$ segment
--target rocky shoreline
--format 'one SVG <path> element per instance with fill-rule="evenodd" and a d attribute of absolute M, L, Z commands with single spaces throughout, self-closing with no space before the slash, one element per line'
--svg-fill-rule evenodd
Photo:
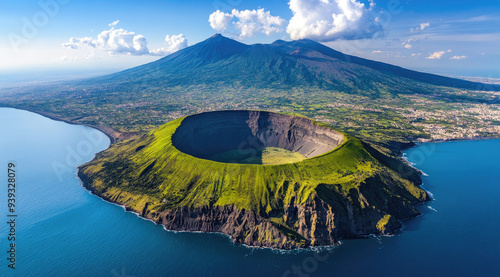
<path fill-rule="evenodd" d="M 181 207 L 159 211 L 151 211 L 149 201 L 142 206 L 133 208 L 122 201 L 120 195 L 108 194 L 107 190 L 98 190 L 92 185 L 93 181 L 85 173 L 81 165 L 78 171 L 78 176 L 82 181 L 82 185 L 96 195 L 107 201 L 124 206 L 127 211 L 131 211 L 144 218 L 162 225 L 167 230 L 178 231 L 220 233 L 227 235 L 234 243 L 254 247 L 264 247 L 289 250 L 293 249 L 319 246 L 338 245 L 342 239 L 362 238 L 372 235 L 391 235 L 402 228 L 401 220 L 418 216 L 420 212 L 415 209 L 416 205 L 432 199 L 426 194 L 419 199 L 401 191 L 399 195 L 393 194 L 389 195 L 382 192 L 397 187 L 395 181 L 388 176 L 380 176 L 367 179 L 361 186 L 358 191 L 351 191 L 349 198 L 334 192 L 325 185 L 318 186 L 315 197 L 305 205 L 296 204 L 284 206 L 282 210 L 274 212 L 283 214 L 284 222 L 273 222 L 271 214 L 259 214 L 250 210 L 240 209 L 232 205 L 221 206 Z M 365 206 L 388 206 L 382 212 Z M 386 187 L 383 189 L 372 189 L 380 186 Z M 386 222 L 381 222 L 381 217 L 386 218 Z M 292 230 L 284 226 L 293 226 Z"/>
<path fill-rule="evenodd" d="M 123 136 L 123 134 L 119 133 L 108 127 L 88 124 L 75 122 L 73 120 L 61 117 L 53 113 L 36 110 L 31 109 L 27 108 L 22 108 L 22 110 L 24 110 L 38 114 L 56 121 L 59 121 L 67 123 L 73 125 L 81 125 L 93 128 L 98 130 L 102 132 L 110 139 L 111 143 L 112 144 L 116 143 L 119 138 Z M 18 108 L 12 107 L 16 110 Z"/>
<path fill-rule="evenodd" d="M 354 205 L 344 202 L 347 208 L 343 217 L 336 215 L 331 206 L 319 197 L 315 197 L 311 203 L 305 206 L 297 205 L 285 207 L 285 215 L 289 222 L 298 222 L 299 230 L 295 235 L 300 239 L 292 240 L 284 234 L 282 228 L 268 219 L 251 211 L 239 209 L 232 205 L 194 208 L 183 207 L 158 213 L 152 213 L 146 204 L 142 210 L 137 210 L 127 206 L 111 198 L 97 192 L 89 183 L 86 176 L 79 169 L 78 176 L 82 181 L 82 186 L 97 196 L 108 202 L 122 206 L 127 211 L 135 213 L 139 216 L 163 226 L 168 231 L 219 233 L 226 235 L 235 243 L 251 247 L 259 247 L 287 250 L 302 248 L 337 245 L 344 239 L 352 239 L 365 238 L 372 235 L 392 235 L 403 227 L 401 221 L 421 215 L 414 207 L 407 206 L 403 203 L 394 203 L 394 212 L 398 217 L 391 217 L 382 229 L 377 228 L 378 215 L 374 213 L 363 213 Z M 412 204 L 416 206 L 432 199 L 427 198 L 423 201 L 416 201 Z M 338 228 L 348 221 L 351 223 Z"/>
<path fill-rule="evenodd" d="M 353 224 L 340 230 L 335 228 L 341 219 L 337 219 L 331 206 L 317 196 L 311 204 L 306 206 L 296 205 L 286 207 L 285 212 L 290 221 L 298 220 L 300 226 L 300 232 L 295 235 L 303 237 L 299 242 L 289 239 L 283 232 L 280 226 L 251 211 L 239 209 L 232 205 L 226 206 L 205 207 L 195 208 L 184 207 L 166 211 L 159 214 L 151 213 L 146 204 L 143 210 L 135 210 L 100 193 L 87 184 L 86 177 L 79 169 L 78 176 L 82 181 L 82 185 L 93 194 L 108 202 L 121 206 L 127 211 L 132 212 L 145 219 L 150 220 L 162 226 L 168 231 L 214 233 L 220 233 L 228 236 L 234 243 L 252 247 L 267 248 L 289 250 L 300 248 L 337 245 L 344 239 L 354 239 L 365 238 L 371 235 L 392 235 L 402 228 L 401 220 L 412 218 L 421 215 L 416 209 L 407 207 L 398 214 L 399 218 L 393 218 L 386 224 L 382 230 L 377 229 L 370 216 L 366 214 L 356 218 L 352 209 L 356 207 L 348 206 L 348 217 Z M 413 203 L 417 205 L 429 200 Z"/>
<path fill-rule="evenodd" d="M 151 213 L 147 204 L 140 210 L 133 209 L 95 190 L 90 184 L 87 178 L 79 166 L 78 171 L 78 176 L 82 181 L 82 185 L 92 193 L 107 201 L 124 206 L 127 211 L 132 211 L 144 218 L 162 225 L 168 230 L 177 231 L 202 232 L 214 232 L 228 235 L 235 243 L 249 246 L 285 249 L 306 248 L 312 246 L 324 246 L 338 244 L 342 239 L 351 238 L 360 238 L 372 235 L 391 235 L 402 227 L 400 220 L 417 216 L 421 214 L 413 206 L 429 200 L 429 198 L 411 203 L 398 203 L 390 210 L 398 216 L 390 218 L 382 228 L 377 228 L 377 224 L 380 214 L 364 214 L 356 207 L 349 203 L 344 202 L 344 209 L 342 218 L 332 211 L 332 205 L 328 204 L 321 198 L 315 197 L 312 202 L 305 206 L 295 205 L 284 207 L 285 217 L 289 224 L 299 225 L 298 231 L 290 230 L 283 230 L 282 226 L 252 211 L 242 210 L 232 206 L 219 206 L 192 208 L 184 207 L 165 211 L 161 213 Z M 32 111 L 55 120 L 63 121 L 68 123 L 76 124 L 67 119 L 62 119 L 48 113 Z M 112 143 L 116 142 L 116 137 L 109 131 L 98 126 L 86 125 L 104 132 L 108 137 L 113 138 Z M 294 232 L 298 240 L 290 240 L 283 232 Z M 337 227 L 342 221 L 344 225 L 346 220 L 352 222 L 341 229 Z M 364 198 L 363 194 L 358 196 L 359 199 Z M 394 208 L 401 209 L 398 213 Z M 357 208 L 359 213 L 355 212 Z"/>

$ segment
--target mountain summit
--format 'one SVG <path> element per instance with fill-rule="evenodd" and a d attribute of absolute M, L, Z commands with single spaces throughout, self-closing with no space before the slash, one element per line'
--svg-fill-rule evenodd
<path fill-rule="evenodd" d="M 167 67 L 171 66 L 174 64 L 185 66 L 186 69 L 204 65 L 206 64 L 219 62 L 219 61 L 230 58 L 234 55 L 240 54 L 247 50 L 250 46 L 225 37 L 219 34 L 216 34 L 208 39 L 190 47 L 185 48 L 159 60 L 157 62 Z"/>
<path fill-rule="evenodd" d="M 261 44 L 247 45 L 223 36 L 216 34 L 206 40 L 171 54 L 154 62 L 93 80 L 98 83 L 130 84 L 132 82 L 140 82 L 143 78 L 154 79 L 157 84 L 170 86 L 185 85 L 239 85 L 258 88 L 273 88 L 310 87 L 354 93 L 377 95 L 383 93 L 426 93 L 436 86 L 441 86 L 477 90 L 500 90 L 500 86 L 487 86 L 483 84 L 414 71 L 391 65 L 344 54 L 314 41 L 305 39 L 289 42 L 278 40 L 270 44 Z"/>

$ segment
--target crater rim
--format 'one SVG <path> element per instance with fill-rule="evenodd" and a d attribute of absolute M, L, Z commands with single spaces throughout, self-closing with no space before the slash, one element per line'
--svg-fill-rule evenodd
<path fill-rule="evenodd" d="M 338 148 L 346 139 L 343 133 L 307 117 L 300 115 L 258 110 L 224 110 L 198 113 L 184 117 L 171 136 L 172 146 L 180 152 L 198 158 L 223 163 L 236 164 L 275 165 L 293 163 L 304 161 L 324 155 Z"/>

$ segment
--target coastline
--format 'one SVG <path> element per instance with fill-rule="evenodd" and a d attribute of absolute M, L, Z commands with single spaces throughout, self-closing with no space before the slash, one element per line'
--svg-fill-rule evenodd
<path fill-rule="evenodd" d="M 106 200 L 129 207 L 142 216 L 162 223 L 167 229 L 177 231 L 190 231 L 216 232 L 221 231 L 229 235 L 235 235 L 231 238 L 236 242 L 259 247 L 267 247 L 283 249 L 306 248 L 310 245 L 326 245 L 335 244 L 339 239 L 364 238 L 371 234 L 380 235 L 391 234 L 401 226 L 397 219 L 413 217 L 419 214 L 415 209 L 405 207 L 416 204 L 417 202 L 430 200 L 423 191 L 415 188 L 412 194 L 402 195 L 409 201 L 399 205 L 398 200 L 390 199 L 395 203 L 393 207 L 402 207 L 398 212 L 391 210 L 386 213 L 397 214 L 393 219 L 386 217 L 387 222 L 375 229 L 375 223 L 380 219 L 378 214 L 371 215 L 361 214 L 345 224 L 359 224 L 359 230 L 349 229 L 344 230 L 339 228 L 339 234 L 325 235 L 326 239 L 316 241 L 303 239 L 304 242 L 299 242 L 283 240 L 283 243 L 278 239 L 272 241 L 261 235 L 265 232 L 280 238 L 286 233 L 278 231 L 276 226 L 265 215 L 263 219 L 251 210 L 247 211 L 236 208 L 232 205 L 226 204 L 213 206 L 202 206 L 198 209 L 185 206 L 173 208 L 164 212 L 155 208 L 151 209 L 145 204 L 157 203 L 161 200 L 162 196 L 152 202 L 144 204 L 144 200 L 138 200 L 127 193 L 122 198 L 121 193 L 127 191 L 122 189 L 113 189 L 110 193 L 106 192 L 106 185 L 95 186 L 94 180 L 103 169 L 91 170 L 87 171 L 88 167 L 92 168 L 93 161 L 80 167 L 79 175 L 85 187 Z M 323 207 L 324 199 L 316 198 L 307 204 L 297 204 L 296 208 L 285 206 L 281 207 L 293 216 L 301 210 L 311 208 L 311 217 L 321 212 Z M 238 230 L 242 222 L 241 218 L 250 217 L 251 222 L 244 228 L 251 228 L 257 230 L 259 235 L 251 236 L 244 236 L 233 230 Z M 383 175 L 382 168 L 387 169 L 381 166 L 381 174 L 367 181 L 380 186 L 386 187 L 386 181 L 391 180 L 391 175 Z M 418 185 L 413 179 L 417 179 L 417 172 L 407 167 L 407 171 L 411 173 L 413 184 Z M 300 222 L 307 221 L 309 214 L 298 216 Z M 343 205 L 352 206 L 340 196 L 338 202 Z M 326 222 L 318 224 L 324 228 L 334 228 Z M 307 227 L 301 232 L 308 238 Z M 112 179 L 106 178 L 108 182 L 116 182 L 116 177 Z M 355 149 L 363 149 L 360 141 Z M 392 197 L 386 193 L 382 193 L 383 196 Z M 223 223 L 227 217 L 230 223 Z M 173 132 L 171 128 L 167 128 L 168 132 Z M 331 210 L 324 210 L 325 215 Z M 191 213 L 196 216 L 188 217 Z M 317 237 L 324 238 L 318 233 Z M 123 146 L 116 146 L 115 150 Z M 166 138 L 169 134 L 163 134 Z"/>
<path fill-rule="evenodd" d="M 474 141 L 485 140 L 500 139 L 500 135 L 497 137 L 489 137 L 485 136 L 467 137 L 460 138 L 442 139 L 438 139 L 430 140 L 418 141 L 414 142 L 416 147 L 424 143 L 439 143 L 443 142 L 462 141 Z M 414 146 L 403 149 L 406 150 L 411 148 Z"/>
<path fill-rule="evenodd" d="M 81 125 L 93 128 L 98 130 L 102 132 L 107 135 L 110 139 L 112 144 L 116 143 L 120 138 L 123 134 L 112 129 L 110 127 L 104 126 L 81 123 L 74 122 L 70 119 L 65 118 L 52 113 L 48 112 L 41 111 L 28 108 L 22 108 L 7 106 L 2 106 L 6 108 L 11 108 L 15 109 L 28 111 L 44 116 L 53 120 L 60 121 L 73 125 Z M 435 143 L 455 141 L 472 141 L 481 140 L 500 139 L 500 135 L 497 137 L 488 137 L 484 136 L 470 137 L 455 138 L 447 139 L 431 139 L 419 140 L 411 141 L 407 143 L 401 143 L 399 150 L 400 154 L 398 157 L 402 158 L 402 152 L 409 149 L 416 147 L 424 143 Z"/>
<path fill-rule="evenodd" d="M 75 176 L 80 180 L 80 184 L 88 193 L 97 197 L 102 201 L 120 207 L 126 212 L 132 213 L 141 219 L 162 227 L 163 230 L 167 232 L 179 233 L 183 233 L 204 234 L 221 236 L 227 238 L 230 243 L 237 246 L 241 246 L 250 249 L 268 250 L 282 254 L 297 253 L 305 251 L 317 252 L 320 251 L 331 251 L 343 244 L 343 240 L 356 239 L 365 239 L 377 235 L 369 234 L 364 236 L 348 238 L 341 238 L 336 244 L 312 246 L 310 245 L 304 248 L 275 248 L 267 246 L 261 246 L 249 245 L 242 243 L 237 243 L 231 235 L 219 231 L 211 232 L 187 230 L 174 230 L 168 229 L 160 222 L 142 215 L 140 212 L 120 203 L 112 201 L 110 198 L 97 194 L 92 188 L 85 185 L 84 177 L 80 172 L 81 164 L 76 168 L 79 169 Z M 403 226 L 393 231 L 398 232 L 403 228 Z M 390 237 L 394 235 L 383 235 Z M 411 219 L 411 218 L 406 218 L 403 220 Z M 415 217 L 421 216 L 420 214 Z"/>
<path fill-rule="evenodd" d="M 392 237 L 378 236 L 372 236 L 362 239 L 342 239 L 339 247 L 325 247 L 290 250 L 279 250 L 268 248 L 249 247 L 245 245 L 236 244 L 226 235 L 218 233 L 207 233 L 180 231 L 168 231 L 161 226 L 133 213 L 129 213 L 122 207 L 114 203 L 103 200 L 81 186 L 80 180 L 76 178 L 76 165 L 64 175 L 64 181 L 72 186 L 65 186 L 70 195 L 59 202 L 45 201 L 41 204 L 55 204 L 59 207 L 75 209 L 57 209 L 65 213 L 49 214 L 44 213 L 55 220 L 41 222 L 35 218 L 30 216 L 34 213 L 25 213 L 24 219 L 37 222 L 39 227 L 51 227 L 32 229 L 31 233 L 36 235 L 39 230 L 42 236 L 25 236 L 24 243 L 39 242 L 42 247 L 46 245 L 43 234 L 54 235 L 48 238 L 56 239 L 52 248 L 62 250 L 54 252 L 57 256 L 41 254 L 49 260 L 71 262 L 72 266 L 78 268 L 87 253 L 94 252 L 99 254 L 91 259 L 108 266 L 113 261 L 120 261 L 104 270 L 84 271 L 98 275 L 104 273 L 113 276 L 109 271 L 116 267 L 118 272 L 125 267 L 127 274 L 139 276 L 141 274 L 161 275 L 161 272 L 183 272 L 187 269 L 191 270 L 193 260 L 200 261 L 194 264 L 202 264 L 205 268 L 209 267 L 222 277 L 226 271 L 230 275 L 232 268 L 243 266 L 247 269 L 239 272 L 250 272 L 252 264 L 263 263 L 256 275 L 267 274 L 280 276 L 287 270 L 291 270 L 292 266 L 301 267 L 303 262 L 307 262 L 305 269 L 318 264 L 318 269 L 309 276 L 324 276 L 335 274 L 340 276 L 344 273 L 353 272 L 353 264 L 366 271 L 359 270 L 360 275 L 378 274 L 385 275 L 389 270 L 395 274 L 406 271 L 409 265 L 412 272 L 419 272 L 425 275 L 427 265 L 439 265 L 446 262 L 446 267 L 456 265 L 457 258 L 464 264 L 454 272 L 459 274 L 461 270 L 474 262 L 468 259 L 470 253 L 469 249 L 476 249 L 477 253 L 484 253 L 483 245 L 490 246 L 495 237 L 495 228 L 485 229 L 488 233 L 479 235 L 479 241 L 474 241 L 467 240 L 467 233 L 457 231 L 457 225 L 467 226 L 480 231 L 480 227 L 471 226 L 466 222 L 474 222 L 474 216 L 481 214 L 475 212 L 484 210 L 485 203 L 475 200 L 470 202 L 474 212 L 463 210 L 467 197 L 461 197 L 461 201 L 456 201 L 453 194 L 449 194 L 457 191 L 463 196 L 469 191 L 477 191 L 476 196 L 481 197 L 483 190 L 478 190 L 478 186 L 484 186 L 486 182 L 466 184 L 459 189 L 455 187 L 456 182 L 448 182 L 444 184 L 436 183 L 439 178 L 448 176 L 453 177 L 453 163 L 431 163 L 433 159 L 443 160 L 438 156 L 443 153 L 436 153 L 423 165 L 417 166 L 425 171 L 436 165 L 447 165 L 448 173 L 432 172 L 431 179 L 424 177 L 424 187 L 435 193 L 436 200 L 416 208 L 421 211 L 422 215 L 406 220 L 402 220 L 403 226 L 401 232 L 395 233 Z M 36 120 L 42 128 L 36 128 L 42 131 L 48 131 L 47 138 L 54 137 L 51 129 L 43 128 L 45 124 L 53 125 L 68 133 L 74 132 L 75 136 L 68 137 L 73 142 L 79 143 L 81 133 L 89 132 L 95 136 L 99 137 L 93 129 L 80 129 L 61 123 L 43 121 L 44 118 L 28 113 L 20 114 L 19 112 L 0 109 L 4 115 L 11 114 L 17 117 L 8 116 L 13 119 L 24 117 L 23 123 L 30 123 L 30 118 Z M 14 144 L 12 154 L 4 153 L 17 159 L 24 168 L 22 173 L 27 174 L 36 171 L 29 171 L 28 165 L 39 167 L 49 163 L 33 163 L 33 151 L 15 151 L 16 148 L 23 149 L 21 145 Z M 488 145 L 495 146 L 499 144 L 480 141 L 476 142 L 459 142 L 448 144 L 435 144 L 437 148 L 446 147 L 445 155 L 465 149 L 472 148 L 476 149 L 475 145 Z M 452 253 L 457 249 L 456 236 L 461 236 L 468 245 L 462 256 L 450 260 L 447 255 L 440 255 L 444 253 Z M 57 243 L 57 239 L 62 236 L 69 244 L 77 243 L 84 246 L 79 248 L 69 248 Z M 43 153 L 53 153 L 60 150 L 64 152 L 64 145 L 76 145 L 73 143 L 61 143 L 52 148 L 37 148 L 51 150 Z M 57 186 L 46 186 L 48 194 L 59 198 L 57 190 L 49 190 Z M 15 130 L 24 129 L 23 133 L 30 134 L 29 129 L 25 129 L 24 125 L 12 124 Z M 55 263 L 35 270 L 49 270 L 56 267 L 63 268 Z M 482 180 L 492 180 L 489 184 L 495 186 L 495 180 L 490 177 L 497 175 L 494 171 L 490 171 L 491 175 Z M 35 183 L 24 182 L 25 192 L 31 186 L 43 188 Z M 124 253 L 125 259 L 111 259 L 115 253 Z M 495 259 L 488 259 L 484 265 L 495 267 Z M 490 226 L 488 219 L 476 222 L 485 227 Z M 219 267 L 226 262 L 230 262 L 232 267 L 227 270 Z M 158 259 L 139 259 L 134 262 L 133 257 L 145 257 L 159 257 Z M 28 272 L 28 263 L 15 272 Z M 495 193 L 484 194 L 490 201 L 494 201 Z M 463 221 L 460 214 L 468 215 L 472 220 Z M 36 199 L 41 199 L 39 194 L 25 194 Z M 5 136 L 16 137 L 14 132 L 4 132 Z M 449 222 L 455 225 L 450 226 L 440 224 L 444 222 Z M 435 212 L 425 206 L 429 205 L 439 211 Z M 483 151 L 491 151 L 496 148 L 489 147 L 489 150 L 482 147 Z M 453 212 L 454 217 L 447 217 L 447 212 Z M 36 249 L 44 249 L 39 247 L 33 250 L 25 249 L 36 254 Z M 49 157 L 51 161 L 56 159 L 45 154 L 41 157 Z M 211 263 L 210 259 L 220 261 L 221 263 Z M 38 133 L 34 141 L 43 137 Z M 58 184 L 57 176 L 51 184 Z M 101 243 L 92 245 L 96 238 Z M 470 171 L 471 176 L 481 172 Z M 400 260 L 401 263 L 392 264 L 394 260 Z M 75 252 L 74 249 L 81 250 L 91 249 L 86 251 Z M 203 274 L 202 269 L 194 274 Z M 38 210 L 42 211 L 36 206 L 29 206 Z M 21 160 L 30 161 L 29 165 Z M 423 144 L 424 150 L 429 144 Z M 85 160 L 93 159 L 90 155 Z M 495 159 L 488 164 L 495 164 Z M 442 270 L 446 276 L 447 269 Z M 495 201 L 489 203 L 495 206 Z M 158 263 L 159 258 L 164 262 Z M 184 257 L 191 257 L 185 261 Z M 71 267 L 67 270 L 71 274 Z M 333 252 L 327 252 L 330 248 Z M 106 141 L 101 139 L 102 144 Z"/>
<path fill-rule="evenodd" d="M 114 204 L 121 207 L 126 211 L 131 212 L 144 219 L 163 226 L 164 229 L 169 231 L 176 232 L 205 233 L 216 233 L 228 237 L 231 242 L 237 245 L 242 245 L 245 247 L 263 249 L 270 249 L 280 251 L 308 250 L 313 248 L 334 247 L 338 245 L 309 246 L 305 248 L 285 249 L 262 246 L 255 246 L 238 243 L 235 242 L 230 235 L 220 232 L 211 232 L 180 230 L 169 230 L 160 222 L 158 222 L 150 218 L 146 217 L 139 212 L 119 203 L 111 201 L 112 200 L 97 194 L 89 187 L 85 185 L 85 182 L 80 173 L 80 169 L 83 164 L 77 167 L 77 175 L 81 182 L 81 185 L 92 194 L 96 195 L 104 201 Z M 77 123 L 65 118 L 61 118 L 56 115 L 49 113 L 31 110 L 32 109 L 19 109 L 35 113 L 44 116 L 53 120 L 60 121 L 74 125 L 82 125 L 96 129 L 106 134 L 110 139 L 112 144 L 116 143 L 118 136 L 116 137 L 110 132 L 105 129 L 106 127 L 97 126 L 88 124 Z M 492 137 L 483 137 L 470 139 L 465 138 L 461 139 L 445 140 L 440 140 L 420 142 L 408 143 L 401 151 L 415 147 L 425 143 L 456 141 L 499 139 Z M 422 173 L 422 171 L 409 164 L 411 166 Z M 402 159 L 404 160 L 408 163 L 407 159 Z M 402 225 L 399 229 L 403 229 Z M 340 240 L 338 244 L 342 244 Z M 397 156 L 402 158 L 402 155 Z"/>
<path fill-rule="evenodd" d="M 48 112 L 41 111 L 35 110 L 28 108 L 23 108 L 11 107 L 5 106 L 5 108 L 11 108 L 15 109 L 28 111 L 48 118 L 53 120 L 58 121 L 64 122 L 73 125 L 81 125 L 96 129 L 102 132 L 110 139 L 111 143 L 111 145 L 117 142 L 121 134 L 121 133 L 115 131 L 109 127 L 103 126 L 94 125 L 82 123 L 76 123 L 69 119 L 61 117 L 52 113 Z"/>
<path fill-rule="evenodd" d="M 268 250 L 282 254 L 297 253 L 305 251 L 317 252 L 323 250 L 330 251 L 339 246 L 344 242 L 340 241 L 336 244 L 329 245 L 313 246 L 309 246 L 306 248 L 301 248 L 287 249 L 275 248 L 264 246 L 254 246 L 240 243 L 236 243 L 231 236 L 225 233 L 221 232 L 187 231 L 189 230 L 170 230 L 165 227 L 161 222 L 156 221 L 150 218 L 145 217 L 139 212 L 128 207 L 124 205 L 113 201 L 106 197 L 103 197 L 95 193 L 92 189 L 87 187 L 82 180 L 79 175 L 79 170 L 75 176 L 80 180 L 80 185 L 90 194 L 95 196 L 99 198 L 100 200 L 118 207 L 122 208 L 124 212 L 132 213 L 141 219 L 152 223 L 158 226 L 161 226 L 163 230 L 167 232 L 180 233 L 186 233 L 201 234 L 214 235 L 221 236 L 228 239 L 231 244 L 244 247 L 250 249 Z M 368 235 L 365 237 L 361 237 L 357 239 L 367 238 L 375 235 Z M 389 236 L 394 236 L 392 235 L 386 235 Z"/>

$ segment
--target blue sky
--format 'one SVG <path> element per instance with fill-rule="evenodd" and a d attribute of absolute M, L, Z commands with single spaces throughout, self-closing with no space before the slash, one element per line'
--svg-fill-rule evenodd
<path fill-rule="evenodd" d="M 162 56 L 205 39 L 217 32 L 245 43 L 269 43 L 277 39 L 290 39 L 310 38 L 345 53 L 385 62 L 416 70 L 455 76 L 479 76 L 500 78 L 500 2 L 494 1 L 368 0 L 311 0 L 265 1 L 231 0 L 201 1 L 192 0 L 176 1 L 99 1 L 61 0 L 17 1 L 1 0 L 0 5 L 0 68 L 1 72 L 29 69 L 120 70 L 156 60 Z"/>

